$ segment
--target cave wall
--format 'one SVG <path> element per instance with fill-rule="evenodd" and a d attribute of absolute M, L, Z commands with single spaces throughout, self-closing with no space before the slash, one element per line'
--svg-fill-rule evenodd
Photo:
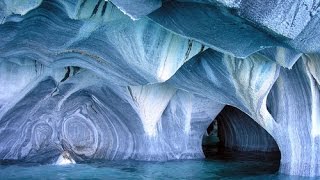
<path fill-rule="evenodd" d="M 274 139 L 270 134 L 247 115 L 239 110 L 233 107 L 229 106 L 225 106 L 224 108 L 215 119 L 218 124 L 218 135 L 221 145 L 225 148 L 237 151 L 247 151 L 268 152 L 274 152 L 279 151 L 278 146 Z"/>
<path fill-rule="evenodd" d="M 319 65 L 319 57 L 315 55 L 307 55 L 302 57 L 302 59 L 297 62 L 291 70 L 282 69 L 278 79 L 271 91 L 268 98 L 268 104 L 270 111 L 276 122 L 276 126 L 273 131 L 274 136 L 278 144 L 281 152 L 287 152 L 282 154 L 280 171 L 288 174 L 301 175 L 308 175 L 315 176 L 319 174 L 319 158 L 316 156 L 319 151 L 319 90 L 318 75 L 315 70 Z"/>
<path fill-rule="evenodd" d="M 223 105 L 204 97 L 176 89 L 166 84 L 138 86 L 118 86 L 110 84 L 91 71 L 75 67 L 70 67 L 59 69 L 44 69 L 35 62 L 21 65 L 3 61 L 0 66 L 3 71 L 3 83 L 17 82 L 21 84 L 21 88 L 6 94 L 2 99 L 1 110 L 0 153 L 0 159 L 5 160 L 46 163 L 54 162 L 63 151 L 68 151 L 76 161 L 89 161 L 105 159 L 112 160 L 126 159 L 147 160 L 160 160 L 200 158 L 204 157 L 201 147 L 202 132 L 206 129 L 212 118 L 216 116 L 222 109 Z M 23 79 L 16 78 L 21 74 L 25 75 Z"/>
<path fill-rule="evenodd" d="M 201 148 L 201 139 L 207 127 L 225 105 L 233 106 L 247 115 L 273 137 L 281 152 L 281 161 L 280 172 L 294 175 L 319 176 L 319 111 L 320 56 L 319 1 L 291 1 L 213 0 L 141 1 L 65 0 L 50 0 L 6 1 L 0 3 L 0 159 L 51 163 L 66 149 L 78 161 L 102 159 L 123 159 L 160 160 L 194 158 L 204 158 Z M 247 146 L 245 142 L 239 141 L 241 146 Z"/>

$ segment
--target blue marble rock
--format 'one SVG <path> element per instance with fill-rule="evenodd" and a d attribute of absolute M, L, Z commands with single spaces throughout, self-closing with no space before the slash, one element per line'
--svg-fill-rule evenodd
<path fill-rule="evenodd" d="M 13 16 L 16 15 L 24 15 L 30 11 L 36 8 L 41 4 L 42 0 L 30 0 L 26 1 L 18 0 L 4 0 L 0 2 L 0 24 L 2 24 L 4 23 Z"/>
<path fill-rule="evenodd" d="M 295 64 L 291 70 L 282 69 L 279 77 L 269 94 L 267 103 L 270 112 L 276 121 L 276 125 L 273 129 L 274 138 L 277 142 L 281 152 L 288 152 L 286 153 L 281 153 L 281 163 L 280 172 L 294 175 L 315 176 L 319 176 L 319 168 L 320 160 L 317 155 L 319 152 L 319 121 L 319 73 L 316 73 L 319 62 L 319 57 L 312 55 L 305 55 Z"/>
<path fill-rule="evenodd" d="M 160 0 L 112 0 L 113 3 L 122 11 L 126 14 L 127 14 L 133 19 L 138 19 L 143 16 L 147 15 L 153 11 L 161 7 L 162 3 L 162 1 Z"/>
<path fill-rule="evenodd" d="M 278 148 L 281 152 L 280 173 L 304 176 L 320 176 L 319 142 L 320 132 L 320 43 L 319 1 L 205 0 L 131 0 L 24 0 L 0 1 L 0 161 L 32 162 L 57 164 L 103 160 L 118 160 L 127 159 L 157 161 L 204 158 L 201 146 L 203 136 L 208 126 L 218 117 L 224 124 L 237 129 L 221 128 L 225 137 L 225 146 L 245 150 L 273 151 Z M 236 110 L 222 110 L 226 106 Z M 257 137 L 249 140 L 248 135 Z M 70 160 L 65 162 L 64 156 Z"/>
<path fill-rule="evenodd" d="M 164 27 L 172 31 L 185 37 L 190 37 L 202 43 L 215 50 L 238 57 L 246 57 L 262 49 L 280 45 L 279 43 L 267 35 L 252 26 L 240 18 L 231 14 L 229 11 L 220 7 L 196 3 L 188 3 L 174 2 L 166 2 L 162 7 L 149 15 L 150 18 Z M 162 15 L 166 13 L 166 17 Z"/>
<path fill-rule="evenodd" d="M 13 92 L 15 96 L 0 109 L 1 121 L 1 127 L 8 127 L 1 130 L 0 135 L 3 139 L 0 143 L 0 158 L 6 160 L 22 160 L 28 162 L 39 162 L 43 163 L 54 162 L 62 152 L 67 151 L 76 162 L 104 159 L 114 160 L 125 159 L 150 160 L 168 160 L 173 159 L 200 158 L 204 157 L 201 147 L 201 141 L 202 133 L 224 106 L 206 98 L 179 90 L 165 84 L 161 85 L 131 86 L 124 87 L 112 85 L 89 71 L 73 67 L 68 67 L 63 77 L 64 71 L 60 71 L 62 76 L 50 76 L 51 72 L 39 74 L 36 82 L 28 82 L 34 86 L 24 96 L 20 96 Z M 18 67 L 19 71 L 35 71 L 31 67 Z"/>
<path fill-rule="evenodd" d="M 320 45 L 319 47 L 320 35 L 319 29 L 320 23 L 320 15 L 319 13 L 315 15 L 314 15 L 313 19 L 308 23 L 304 29 L 295 39 L 291 40 L 286 40 L 286 43 L 290 45 L 294 48 L 300 50 L 300 51 L 314 54 L 315 53 L 319 54 L 320 52 Z"/>
<path fill-rule="evenodd" d="M 261 0 L 177 0 L 183 2 L 204 3 L 202 4 L 214 5 L 221 4 L 226 7 L 231 8 L 240 16 L 252 22 L 257 26 L 266 30 L 273 34 L 281 36 L 287 38 L 291 39 L 295 39 L 317 15 L 319 11 L 320 3 L 315 0 L 303 0 L 299 1 L 291 0 L 284 1 L 274 0 L 267 0 L 269 1 Z"/>
<path fill-rule="evenodd" d="M 231 8 L 238 8 L 240 4 L 243 1 L 241 0 L 177 0 L 180 2 L 190 2 L 201 3 L 205 4 L 218 5 L 216 4 L 220 3 L 225 6 Z"/>
<path fill-rule="evenodd" d="M 243 17 L 258 24 L 259 26 L 263 26 L 268 30 L 283 36 L 287 38 L 294 39 L 300 34 L 313 19 L 318 12 L 320 7 L 319 1 L 313 0 L 300 0 L 302 1 L 289 0 L 285 1 L 273 0 L 266 1 L 262 0 L 242 0 L 239 10 L 239 14 Z"/>
<path fill-rule="evenodd" d="M 278 64 L 286 68 L 287 68 L 291 69 L 293 65 L 297 62 L 302 55 L 302 53 L 298 51 L 292 49 L 281 47 L 274 47 L 272 48 L 267 48 L 260 51 L 258 53 L 273 61 L 274 61 Z"/>
<path fill-rule="evenodd" d="M 84 67 L 92 70 L 107 78 L 111 82 L 123 85 L 135 85 L 159 82 L 163 82 L 172 76 L 183 63 L 205 48 L 204 46 L 199 43 L 189 39 L 178 36 L 167 31 L 148 19 L 142 19 L 138 21 L 133 21 L 121 12 L 109 2 L 109 5 L 103 14 L 101 9 L 88 20 L 74 20 L 69 18 L 64 11 L 62 4 L 57 1 L 46 1 L 36 10 L 26 15 L 20 23 L 12 22 L 4 24 L 0 31 L 0 36 L 5 37 L 0 43 L 0 48 L 2 52 L 1 58 L 12 59 L 26 59 L 39 60 L 43 64 L 48 66 L 63 67 L 69 65 Z M 51 25 L 44 16 L 52 19 L 53 23 L 59 24 L 60 28 Z M 27 26 L 31 31 L 23 31 Z M 25 52 L 29 52 L 26 57 Z"/>

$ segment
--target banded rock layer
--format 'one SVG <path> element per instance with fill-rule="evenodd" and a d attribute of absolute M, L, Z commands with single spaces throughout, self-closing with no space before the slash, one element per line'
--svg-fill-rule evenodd
<path fill-rule="evenodd" d="M 263 139 L 268 132 L 274 140 L 268 140 L 264 150 L 269 150 L 277 144 L 281 153 L 280 173 L 307 176 L 320 176 L 319 141 L 320 131 L 319 102 L 320 64 L 319 3 L 315 1 L 285 1 L 217 0 L 176 0 L 128 1 L 113 0 L 109 1 L 97 0 L 36 0 L 22 1 L 0 1 L 0 159 L 31 162 L 52 163 L 66 150 L 77 162 L 84 161 L 121 159 L 158 160 L 204 158 L 200 142 L 208 126 L 226 105 L 233 106 L 246 115 L 239 116 L 243 121 L 235 122 L 231 114 L 223 119 L 233 127 L 240 137 L 245 138 L 250 132 Z M 251 125 L 244 120 L 253 120 L 266 131 L 255 132 L 241 131 L 241 127 L 247 128 Z M 247 138 L 229 146 L 249 147 Z"/>

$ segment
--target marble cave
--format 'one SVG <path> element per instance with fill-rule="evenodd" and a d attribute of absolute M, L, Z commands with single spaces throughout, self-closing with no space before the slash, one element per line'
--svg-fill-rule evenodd
<path fill-rule="evenodd" d="M 50 164 L 55 163 L 60 155 L 71 157 L 74 163 L 101 161 L 133 160 L 138 161 L 164 161 L 205 158 L 202 146 L 202 139 L 209 125 L 218 120 L 220 138 L 226 146 L 242 151 L 249 150 L 267 152 L 278 150 L 280 154 L 278 173 L 288 175 L 310 177 L 320 177 L 320 1 L 314 0 L 111 0 L 0 0 L 0 161 Z"/>

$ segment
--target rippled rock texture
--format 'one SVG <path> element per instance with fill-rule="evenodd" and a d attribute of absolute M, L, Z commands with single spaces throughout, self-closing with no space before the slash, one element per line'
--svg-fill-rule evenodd
<path fill-rule="evenodd" d="M 256 149 L 266 151 L 274 150 L 278 146 L 281 153 L 281 173 L 306 176 L 320 176 L 320 141 L 320 97 L 319 93 L 320 75 L 320 17 L 318 1 L 207 0 L 113 0 L 109 1 L 99 0 L 5 0 L 0 2 L 0 159 L 31 162 L 54 163 L 63 152 L 68 152 L 76 162 L 100 160 L 130 159 L 149 160 L 191 159 L 204 157 L 201 147 L 202 137 L 209 125 L 227 104 L 230 109 L 224 109 L 217 119 L 233 129 L 225 128 L 225 145 L 244 150 Z"/>

